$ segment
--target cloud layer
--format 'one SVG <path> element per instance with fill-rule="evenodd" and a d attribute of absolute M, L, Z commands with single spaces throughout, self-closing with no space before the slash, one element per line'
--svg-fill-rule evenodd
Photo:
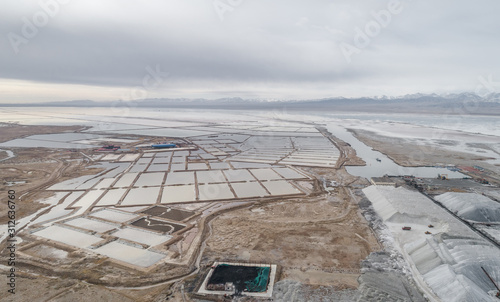
<path fill-rule="evenodd" d="M 235 96 L 258 98 L 283 98 L 302 99 L 338 96 L 395 95 L 418 92 L 446 92 L 473 91 L 478 83 L 478 77 L 498 73 L 500 62 L 498 58 L 500 21 L 495 14 L 500 8 L 500 2 L 491 0 L 475 2 L 451 0 L 438 1 L 322 1 L 206 0 L 96 1 L 43 0 L 39 1 L 5 1 L 0 12 L 0 102 L 82 99 L 122 99 L 142 97 L 200 97 L 211 98 Z"/>

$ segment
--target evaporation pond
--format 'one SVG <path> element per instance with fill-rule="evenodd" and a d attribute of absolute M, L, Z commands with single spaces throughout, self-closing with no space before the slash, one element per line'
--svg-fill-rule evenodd
<path fill-rule="evenodd" d="M 138 187 L 149 186 L 159 186 L 162 184 L 165 173 L 156 172 L 154 173 L 145 173 L 141 174 L 135 183 L 134 186 Z"/>
<path fill-rule="evenodd" d="M 184 185 L 180 186 L 173 186 L 163 187 L 163 193 L 161 199 L 161 203 L 165 203 L 184 202 L 196 201 L 195 185 Z"/>
<path fill-rule="evenodd" d="M 208 166 L 204 163 L 188 163 L 188 170 L 207 170 L 208 168 Z"/>
<path fill-rule="evenodd" d="M 121 176 L 121 178 L 115 183 L 114 187 L 129 187 L 135 179 L 137 177 L 138 173 L 126 173 Z"/>
<path fill-rule="evenodd" d="M 127 190 L 128 189 L 114 189 L 112 190 L 108 190 L 99 201 L 96 205 L 97 206 L 103 206 L 116 205 Z"/>
<path fill-rule="evenodd" d="M 118 225 L 102 222 L 99 221 L 86 218 L 77 218 L 65 222 L 65 224 L 97 232 L 101 233 L 106 232 L 110 230 L 114 229 L 119 226 Z"/>
<path fill-rule="evenodd" d="M 234 198 L 234 196 L 229 187 L 227 183 L 223 183 L 219 184 L 210 184 L 198 185 L 199 195 L 199 200 L 213 200 L 226 199 L 230 199 Z"/>
<path fill-rule="evenodd" d="M 223 171 L 227 178 L 229 182 L 248 181 L 255 180 L 255 178 L 247 171 L 249 170 L 241 169 L 237 169 L 235 170 L 225 170 Z"/>
<path fill-rule="evenodd" d="M 130 190 L 127 194 L 123 201 L 122 200 L 121 206 L 136 205 L 155 204 L 159 195 L 160 191 L 160 187 L 150 187 L 146 188 L 135 188 Z"/>
<path fill-rule="evenodd" d="M 115 178 L 104 178 L 99 182 L 92 188 L 97 189 L 102 189 L 110 187 L 113 182 L 115 181 Z"/>
<path fill-rule="evenodd" d="M 42 215 L 32 222 L 34 224 L 46 222 L 54 219 L 61 218 L 68 215 L 74 211 L 75 210 L 68 210 L 65 208 L 77 199 L 77 198 L 81 196 L 85 192 L 72 192 L 64 199 L 63 203 L 57 205 L 52 208 L 51 208 L 49 212 Z"/>
<path fill-rule="evenodd" d="M 172 233 L 182 229 L 185 227 L 184 225 L 173 223 L 166 221 L 144 217 L 132 223 L 132 225 L 164 233 Z"/>
<path fill-rule="evenodd" d="M 135 228 L 125 227 L 127 228 L 120 229 L 112 234 L 113 236 L 148 245 L 153 246 L 160 244 L 169 240 L 173 237 L 169 235 L 163 235 L 155 234 L 151 232 L 139 230 Z"/>
<path fill-rule="evenodd" d="M 42 230 L 33 233 L 34 235 L 63 243 L 81 248 L 85 248 L 103 240 L 102 238 L 77 231 L 71 229 L 53 225 Z"/>
<path fill-rule="evenodd" d="M 217 183 L 226 182 L 226 180 L 224 176 L 221 171 L 222 170 L 213 170 L 211 171 L 198 171 L 196 172 L 197 178 L 198 183 Z"/>
<path fill-rule="evenodd" d="M 270 181 L 261 183 L 266 187 L 266 189 L 273 195 L 281 195 L 296 194 L 300 194 L 301 192 L 292 185 L 286 181 L 282 180 L 277 180 L 279 181 Z"/>
<path fill-rule="evenodd" d="M 285 167 L 283 168 L 273 168 L 276 172 L 282 176 L 287 179 L 301 179 L 308 178 L 298 172 L 290 168 Z"/>
<path fill-rule="evenodd" d="M 262 197 L 267 196 L 269 195 L 261 185 L 257 182 L 247 182 L 243 183 L 232 183 L 231 185 L 233 188 L 236 194 L 239 198 L 256 197 Z"/>
<path fill-rule="evenodd" d="M 186 184 L 192 184 L 195 182 L 194 179 L 194 172 L 170 172 L 172 173 L 168 173 L 167 177 L 166 182 L 167 185 Z"/>
<path fill-rule="evenodd" d="M 153 159 L 152 164 L 169 164 L 170 162 L 170 157 L 160 157 L 158 158 L 159 157 Z"/>
<path fill-rule="evenodd" d="M 271 169 L 270 168 L 268 169 L 262 168 L 264 169 L 254 169 L 250 170 L 253 175 L 260 180 L 272 180 L 281 179 L 283 178 Z"/>
<path fill-rule="evenodd" d="M 111 221 L 120 222 L 125 222 L 132 219 L 137 217 L 137 215 L 120 211 L 113 210 L 107 209 L 103 209 L 105 210 L 96 211 L 91 213 L 90 215 L 94 217 L 100 218 Z"/>
<path fill-rule="evenodd" d="M 214 162 L 210 163 L 210 168 L 213 169 L 230 169 L 230 167 L 229 163 L 223 162 Z"/>
<path fill-rule="evenodd" d="M 100 159 L 103 161 L 113 161 L 118 159 L 121 155 L 122 154 L 108 154 L 106 155 L 102 158 Z"/>
<path fill-rule="evenodd" d="M 155 206 L 153 207 L 141 212 L 145 214 L 159 217 L 173 220 L 180 221 L 184 220 L 196 214 L 192 211 L 188 211 L 169 207 L 159 206 Z"/>
<path fill-rule="evenodd" d="M 93 190 L 95 191 L 90 191 L 88 192 L 75 203 L 70 207 L 78 207 L 87 208 L 91 206 L 103 193 L 103 191 L 97 190 Z"/>
<path fill-rule="evenodd" d="M 135 161 L 140 155 L 141 154 L 126 154 L 118 161 L 122 162 L 131 161 Z"/>
<path fill-rule="evenodd" d="M 165 172 L 169 170 L 169 164 L 153 164 L 149 166 L 147 170 L 149 172 L 160 172 L 164 171 Z"/>
<path fill-rule="evenodd" d="M 144 267 L 148 267 L 156 263 L 165 257 L 165 255 L 147 250 L 120 243 L 115 241 L 104 245 L 94 250 L 94 251 L 98 253 L 130 264 L 139 266 Z"/>

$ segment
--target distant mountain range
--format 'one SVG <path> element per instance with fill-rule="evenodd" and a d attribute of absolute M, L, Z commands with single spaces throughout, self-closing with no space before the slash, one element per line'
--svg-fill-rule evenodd
<path fill-rule="evenodd" d="M 494 93 L 484 96 L 479 96 L 473 93 L 461 93 L 444 95 L 432 94 L 414 94 L 397 97 L 382 96 L 378 97 L 344 98 L 343 97 L 307 100 L 268 100 L 233 98 L 224 98 L 212 100 L 202 99 L 148 99 L 129 101 L 103 101 L 79 100 L 56 102 L 13 104 L 0 104 L 4 107 L 25 107 L 30 106 L 43 107 L 47 106 L 56 107 L 122 107 L 145 108 L 182 108 L 231 109 L 235 110 L 242 109 L 255 109 L 260 110 L 271 109 L 325 111 L 381 112 L 391 113 L 438 113 L 461 114 L 477 114 L 500 115 L 500 93 Z"/>

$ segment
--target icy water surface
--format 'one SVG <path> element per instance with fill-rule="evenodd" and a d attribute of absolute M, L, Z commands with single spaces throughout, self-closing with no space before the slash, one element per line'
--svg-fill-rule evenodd
<path fill-rule="evenodd" d="M 403 125 L 436 129 L 458 130 L 469 134 L 468 139 L 474 140 L 476 134 L 482 134 L 478 142 L 467 142 L 460 150 L 470 152 L 474 143 L 485 143 L 484 138 L 494 148 L 498 148 L 500 136 L 500 117 L 486 116 L 414 114 L 331 113 L 317 112 L 300 112 L 245 110 L 210 110 L 158 108 L 139 108 L 125 115 L 111 111 L 107 108 L 83 108 L 75 114 L 75 108 L 31 108 L 32 112 L 26 112 L 26 108 L 9 108 L 8 120 L 26 123 L 33 120 L 31 124 L 50 125 L 59 121 L 63 124 L 82 124 L 93 127 L 103 133 L 138 134 L 191 137 L 196 141 L 213 141 L 213 145 L 235 142 L 232 146 L 239 147 L 244 151 L 252 147 L 261 146 L 264 142 L 274 147 L 271 153 L 264 151 L 258 154 L 260 160 L 266 162 L 265 157 L 276 156 L 280 146 L 287 146 L 291 143 L 288 135 L 295 137 L 294 144 L 298 146 L 300 139 L 305 141 L 299 145 L 303 153 L 291 154 L 291 160 L 298 156 L 298 162 L 292 161 L 287 163 L 298 164 L 311 161 L 310 155 L 325 151 L 312 139 L 321 134 L 314 129 L 314 125 L 326 124 L 329 130 L 336 136 L 352 145 L 358 154 L 368 165 L 361 167 L 347 167 L 350 173 L 358 176 L 367 177 L 381 176 L 385 174 L 396 175 L 414 175 L 418 177 L 435 177 L 440 173 L 459 179 L 465 175 L 442 168 L 421 167 L 417 168 L 406 168 L 398 165 L 381 153 L 373 150 L 359 141 L 339 125 L 362 123 L 388 123 L 396 128 Z M 53 146 L 66 147 L 72 145 L 90 147 L 79 142 L 102 139 L 103 134 L 87 134 L 65 133 L 33 136 L 36 140 L 23 140 L 21 144 L 49 143 Z M 195 164 L 185 165 L 185 159 L 178 163 L 177 157 L 170 166 L 170 171 L 209 169 L 207 167 Z M 250 161 L 246 163 L 233 162 L 235 167 L 250 167 L 254 168 L 267 167 Z M 127 163 L 136 159 L 133 155 L 122 157 L 121 161 Z M 498 150 L 494 150 L 486 155 L 500 159 L 497 155 Z M 14 140 L 0 145 L 11 146 Z M 257 140 L 254 136 L 256 131 L 261 133 Z M 0 120 L 5 117 L 0 110 Z M 246 157 L 244 153 L 234 156 Z M 204 156 L 213 156 L 209 154 L 200 154 Z M 387 127 L 381 129 L 388 132 Z M 419 128 L 414 131 L 424 131 Z M 138 168 L 133 171 L 142 170 Z"/>
<path fill-rule="evenodd" d="M 404 167 L 397 164 L 382 153 L 374 150 L 360 141 L 344 128 L 334 124 L 328 124 L 327 128 L 332 134 L 351 145 L 356 150 L 357 156 L 361 158 L 366 162 L 366 166 L 347 166 L 346 168 L 349 173 L 353 175 L 369 178 L 374 177 L 379 177 L 385 175 L 412 175 L 417 177 L 434 178 L 439 174 L 448 174 L 448 178 L 462 178 L 467 176 L 463 174 L 451 171 L 445 168 L 423 167 Z"/>

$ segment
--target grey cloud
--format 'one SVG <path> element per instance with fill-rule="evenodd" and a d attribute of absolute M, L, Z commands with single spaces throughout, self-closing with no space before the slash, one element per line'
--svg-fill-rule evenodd
<path fill-rule="evenodd" d="M 431 91 L 438 84 L 447 81 L 463 83 L 485 72 L 500 70 L 497 56 L 500 22 L 494 14 L 500 7 L 500 3 L 486 0 L 472 3 L 468 1 L 401 1 L 404 8 L 400 14 L 392 16 L 391 22 L 357 54 L 353 54 L 351 64 L 347 62 L 339 47 L 341 43 L 354 43 L 355 28 L 363 28 L 374 19 L 372 13 L 385 9 L 390 1 L 320 1 L 306 2 L 247 0 L 224 14 L 224 21 L 220 21 L 211 1 L 153 1 L 143 2 L 110 0 L 106 1 L 72 1 L 60 7 L 60 11 L 25 45 L 21 44 L 19 53 L 15 54 L 7 38 L 10 32 L 21 34 L 23 16 L 29 19 L 41 9 L 36 2 L 8 2 L 0 12 L 0 78 L 52 83 L 110 86 L 134 86 L 139 84 L 144 76 L 146 66 L 160 66 L 180 88 L 196 87 L 197 83 L 209 82 L 228 86 L 227 91 L 233 91 L 232 83 L 250 87 L 264 83 L 287 83 L 295 85 L 316 83 L 325 90 L 325 96 L 330 96 L 332 92 L 328 87 L 346 86 L 350 92 L 357 87 L 368 87 L 384 80 L 397 82 L 401 90 L 415 85 Z"/>

